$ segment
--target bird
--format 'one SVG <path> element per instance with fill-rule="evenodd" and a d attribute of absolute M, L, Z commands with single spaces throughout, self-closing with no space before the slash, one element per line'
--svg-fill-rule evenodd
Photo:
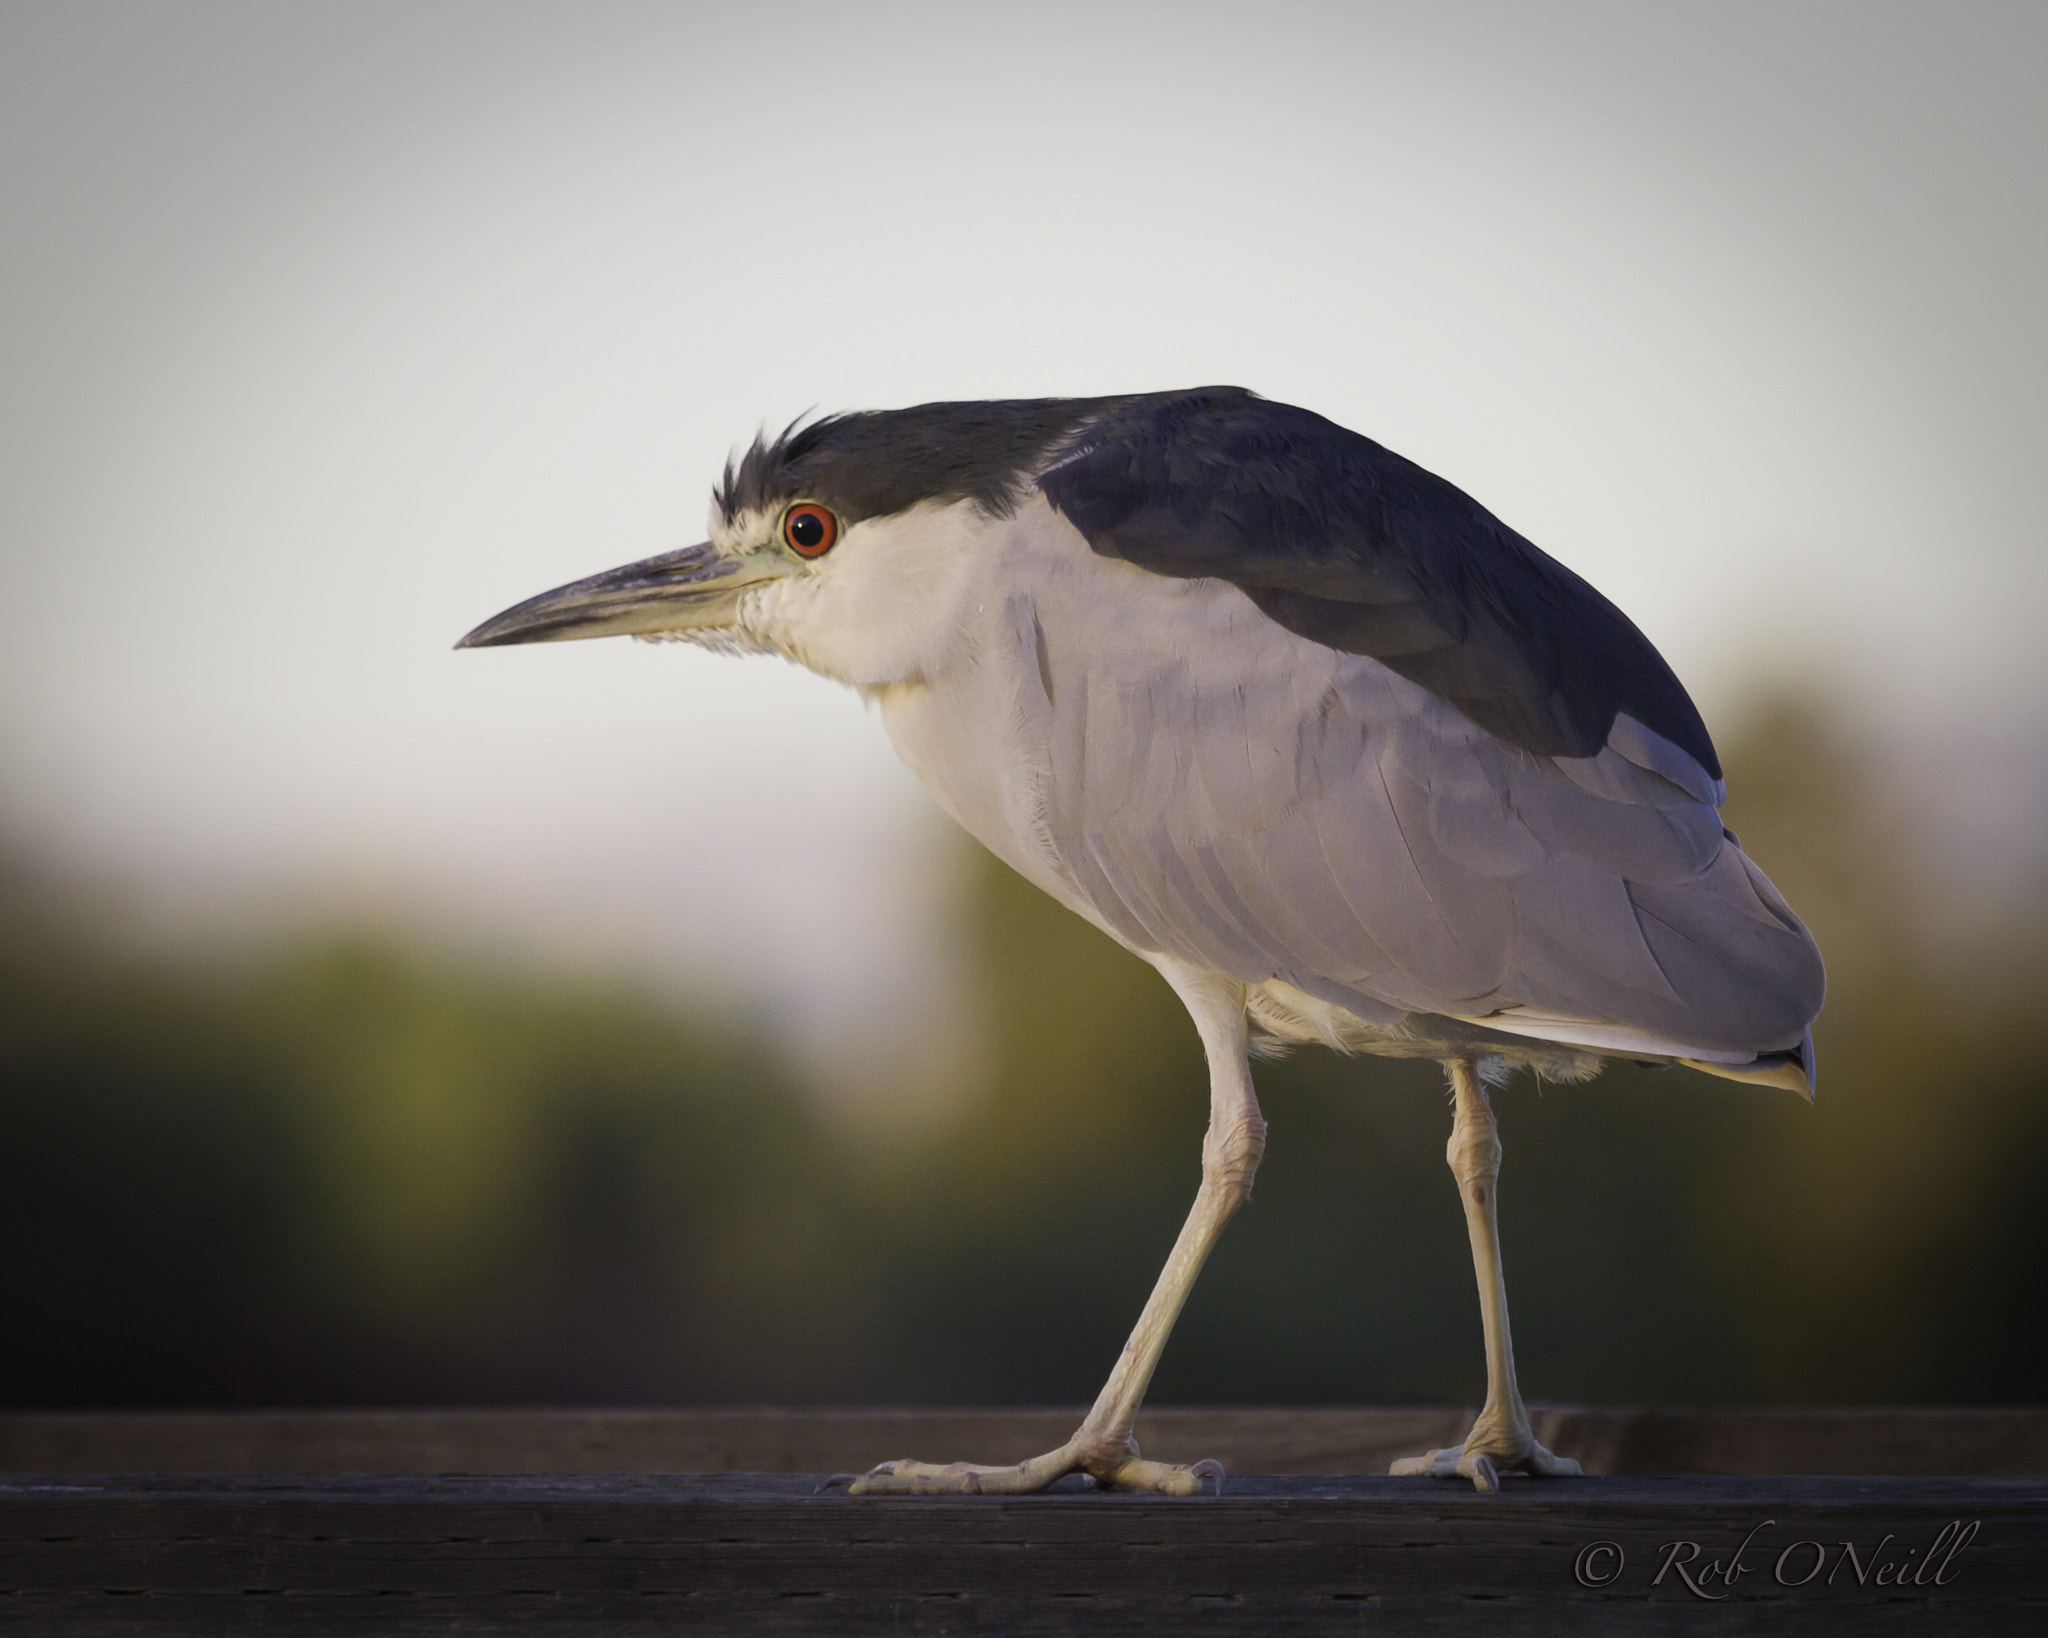
<path fill-rule="evenodd" d="M 711 501 L 707 540 L 570 583 L 508 608 L 460 640 L 471 648 L 620 635 L 780 656 L 856 690 L 876 707 L 896 750 L 953 820 L 1017 872 L 1158 970 L 1187 1010 L 1206 1054 L 1211 1110 L 1191 1212 L 1099 1397 L 1065 1445 L 1013 1465 L 894 1459 L 852 1480 L 859 1494 L 1025 1494 L 1077 1473 L 1098 1484 L 1186 1496 L 1223 1482 L 1220 1466 L 1144 1459 L 1133 1423 L 1171 1329 L 1223 1227 L 1249 1197 L 1267 1135 L 1249 1065 L 1255 1049 L 1307 1044 L 1442 1064 L 1453 1118 L 1446 1156 L 1461 1196 L 1478 1286 L 1487 1379 L 1485 1403 L 1463 1443 L 1396 1461 L 1391 1472 L 1500 1490 L 1502 1475 L 1572 1476 L 1580 1465 L 1537 1442 L 1516 1378 L 1496 1214 L 1501 1152 L 1489 1091 L 1517 1071 L 1572 1084 L 1618 1058 L 1814 1094 L 1813 1025 L 1825 988 L 1815 940 L 1719 816 L 1727 791 L 1712 738 L 1686 690 L 1644 634 L 1598 591 L 1447 481 L 1326 417 L 1231 386 L 1111 396 L 950 402 L 804 418 L 728 457 Z"/>

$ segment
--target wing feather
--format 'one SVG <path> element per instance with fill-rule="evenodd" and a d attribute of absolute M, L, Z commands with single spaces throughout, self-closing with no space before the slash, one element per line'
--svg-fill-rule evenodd
<path fill-rule="evenodd" d="M 1514 1004 L 1528 1003 L 1585 1017 L 1614 1021 L 1645 1018 L 1649 1011 L 1684 1005 L 1640 927 L 1626 881 L 1576 854 L 1561 851 L 1542 868 L 1517 880 L 1516 904 L 1523 916 L 1515 964 Z"/>
<path fill-rule="evenodd" d="M 1299 973 L 1315 973 L 1346 985 L 1359 985 L 1393 969 L 1396 964 L 1348 904 L 1307 813 L 1297 811 L 1257 838 L 1218 838 L 1204 845 L 1203 856 L 1234 888 L 1257 898 L 1261 920 L 1269 927 Z"/>
<path fill-rule="evenodd" d="M 1044 725 L 1050 766 L 1086 770 L 1050 793 L 1045 829 L 1068 877 L 1126 942 L 1255 984 L 1277 979 L 1374 1022 L 1403 1013 L 1461 1017 L 1604 1051 L 1646 1041 L 1719 1063 L 1795 1048 L 1820 1002 L 1820 964 L 1809 935 L 1719 824 L 1717 777 L 1666 737 L 1617 715 L 1612 741 L 1583 756 L 1555 756 L 1505 741 L 1437 694 L 1376 659 L 1320 645 L 1264 617 L 1241 589 L 1214 581 L 1180 582 L 1151 596 L 1141 641 L 1131 640 L 1130 609 L 1078 574 L 1034 641 L 1055 680 Z"/>
<path fill-rule="evenodd" d="M 1208 936 L 1202 951 L 1216 964 L 1250 982 L 1260 982 L 1279 975 L 1284 962 L 1275 949 L 1275 942 L 1248 913 L 1240 916 L 1227 907 L 1225 896 L 1217 894 L 1191 867 L 1164 824 L 1154 827 L 1148 857 L 1157 863 L 1161 879 L 1149 885 L 1155 898 L 1170 904 L 1175 923 L 1197 926 Z M 1212 960 L 1218 953 L 1224 958 L 1220 963 Z"/>
<path fill-rule="evenodd" d="M 1535 758 L 1519 756 L 1508 759 L 1509 796 L 1514 815 L 1550 855 L 1569 854 L 1632 881 L 1667 883 L 1689 880 L 1711 864 L 1724 842 L 1716 811 L 1695 802 L 1673 807 L 1660 801 L 1663 791 L 1676 790 L 1656 775 L 1637 772 L 1635 783 L 1650 789 L 1651 802 L 1630 799 L 1631 794 L 1597 795 Z"/>

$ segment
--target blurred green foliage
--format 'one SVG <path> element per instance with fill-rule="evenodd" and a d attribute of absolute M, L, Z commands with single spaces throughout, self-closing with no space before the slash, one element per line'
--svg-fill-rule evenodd
<path fill-rule="evenodd" d="M 172 964 L 87 936 L 77 918 L 13 893 L 0 940 L 0 1274 L 9 1298 L 0 1398 L 11 1405 L 482 1402 L 1076 1402 L 1093 1396 L 1193 1196 L 1207 1091 L 1194 1031 L 1152 971 L 978 854 L 961 929 L 977 1052 L 943 1118 L 883 1141 L 828 1120 L 760 1032 L 625 988 L 463 968 L 372 939 L 318 941 L 236 963 Z M 1850 750 L 1812 712 L 1776 705 L 1730 739 L 1731 823 L 1814 927 L 1831 966 L 1819 1105 L 1692 1074 L 1619 1067 L 1584 1088 L 1515 1083 L 1497 1095 L 1507 1155 L 1501 1209 L 1523 1382 L 1533 1398 L 1622 1404 L 2036 1400 L 2043 1327 L 2030 1279 L 2048 1249 L 2048 965 L 2027 904 L 1966 963 L 1932 953 L 1921 881 Z M 1155 1397 L 1183 1401 L 1474 1401 L 1483 1387 L 1476 1302 L 1461 1215 L 1441 1151 L 1449 1120 L 1437 1069 L 1309 1052 L 1259 1068 L 1272 1137 L 1254 1201 L 1227 1234 L 1168 1349 Z"/>

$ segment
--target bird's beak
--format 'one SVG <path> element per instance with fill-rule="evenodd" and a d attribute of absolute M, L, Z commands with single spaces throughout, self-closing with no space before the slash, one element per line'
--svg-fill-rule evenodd
<path fill-rule="evenodd" d="M 511 607 L 470 631 L 456 646 L 466 648 L 699 629 L 731 624 L 736 599 L 745 588 L 791 573 L 794 565 L 779 553 L 761 550 L 730 558 L 707 542 L 633 563 L 556 588 Z"/>

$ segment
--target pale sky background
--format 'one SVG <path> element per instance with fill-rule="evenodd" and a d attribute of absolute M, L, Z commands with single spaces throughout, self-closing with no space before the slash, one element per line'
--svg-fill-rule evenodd
<path fill-rule="evenodd" d="M 2039 866 L 2048 817 L 2048 550 L 2040 503 L 2048 435 L 2047 5 L 902 5 L 5 3 L 0 19 L 0 828 L 17 854 L 104 887 L 160 933 L 214 939 L 318 917 L 411 927 L 507 957 L 639 967 L 708 993 L 768 1002 L 822 1056 L 851 1029 L 888 1033 L 943 974 L 944 826 L 853 697 L 785 666 L 616 642 L 455 655 L 449 644 L 486 614 L 560 581 L 700 538 L 707 488 L 731 445 L 808 409 L 1238 382 L 1329 414 L 1443 473 L 1604 589 L 1659 643 L 1720 729 L 1771 678 L 1816 684 L 1861 716 L 1911 799 L 1990 895 Z"/>

